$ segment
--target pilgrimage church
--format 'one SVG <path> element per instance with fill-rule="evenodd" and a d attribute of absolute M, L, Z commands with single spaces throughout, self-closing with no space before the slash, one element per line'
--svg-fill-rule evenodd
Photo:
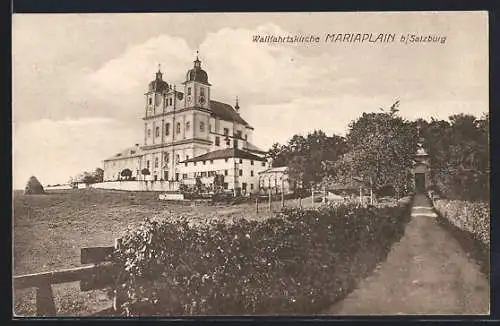
<path fill-rule="evenodd" d="M 258 172 L 265 170 L 268 164 L 264 156 L 266 152 L 252 144 L 252 137 L 254 129 L 240 114 L 240 107 L 237 98 L 234 107 L 211 98 L 211 85 L 206 71 L 202 69 L 201 62 L 197 55 L 192 68 L 187 71 L 183 85 L 179 87 L 164 80 L 162 72 L 158 69 L 155 78 L 149 83 L 145 97 L 143 124 L 144 137 L 141 144 L 137 144 L 118 153 L 104 161 L 104 181 L 115 181 L 120 179 L 121 172 L 125 169 L 132 170 L 132 177 L 138 180 L 162 181 L 177 185 L 181 183 L 194 184 L 196 178 L 200 176 L 205 183 L 212 183 L 215 175 L 224 175 L 224 189 L 240 189 L 248 192 L 258 187 Z"/>

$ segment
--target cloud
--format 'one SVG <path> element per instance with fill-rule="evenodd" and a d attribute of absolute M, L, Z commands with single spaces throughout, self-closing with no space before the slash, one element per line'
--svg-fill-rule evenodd
<path fill-rule="evenodd" d="M 15 124 L 13 130 L 13 184 L 16 189 L 23 188 L 29 177 L 34 174 L 44 185 L 65 182 L 68 178 L 85 170 L 92 170 L 101 165 L 101 161 L 116 152 L 137 142 L 140 138 L 140 131 L 130 128 L 119 121 L 108 118 L 96 117 L 71 120 L 55 120 L 45 119 L 19 125 Z"/>

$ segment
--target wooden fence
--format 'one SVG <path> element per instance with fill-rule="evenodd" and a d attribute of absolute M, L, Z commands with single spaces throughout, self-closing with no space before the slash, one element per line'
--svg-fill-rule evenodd
<path fill-rule="evenodd" d="M 80 291 L 88 291 L 117 286 L 117 271 L 115 266 L 110 260 L 110 255 L 114 249 L 119 247 L 121 240 L 115 239 L 115 246 L 107 247 L 99 247 L 81 248 L 81 253 L 80 257 L 82 266 L 78 267 L 24 275 L 14 276 L 13 281 L 14 289 L 36 288 L 36 316 L 56 316 L 56 311 L 52 289 L 52 284 L 58 284 L 80 281 Z M 118 313 L 121 305 L 120 298 L 118 298 L 115 290 L 115 295 L 113 301 L 113 309 Z"/>

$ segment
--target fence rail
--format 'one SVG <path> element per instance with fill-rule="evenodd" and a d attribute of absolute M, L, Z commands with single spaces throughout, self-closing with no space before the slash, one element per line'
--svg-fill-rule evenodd
<path fill-rule="evenodd" d="M 116 267 L 110 260 L 110 253 L 120 245 L 120 240 L 116 238 L 114 247 L 103 247 L 81 248 L 81 263 L 86 265 L 77 267 L 44 272 L 13 276 L 13 286 L 16 290 L 28 288 L 36 288 L 36 316 L 56 316 L 56 311 L 52 289 L 52 284 L 57 284 L 75 282 L 80 281 L 80 291 L 86 291 L 100 289 L 110 286 L 114 286 L 116 281 Z M 113 303 L 113 307 L 116 312 L 120 307 L 120 300 L 115 296 Z"/>

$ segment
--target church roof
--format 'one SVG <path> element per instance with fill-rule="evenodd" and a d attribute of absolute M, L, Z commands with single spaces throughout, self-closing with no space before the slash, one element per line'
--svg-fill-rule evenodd
<path fill-rule="evenodd" d="M 104 160 L 105 161 L 117 160 L 126 158 L 142 156 L 143 152 L 140 147 L 137 144 L 136 146 L 127 148 L 116 154 Z"/>
<path fill-rule="evenodd" d="M 280 167 L 276 167 L 270 168 L 266 170 L 259 172 L 258 173 L 258 174 L 273 173 L 287 173 L 288 171 L 288 167 L 286 166 L 282 166 Z"/>
<path fill-rule="evenodd" d="M 226 148 L 228 149 L 223 149 L 210 152 L 201 155 L 181 162 L 179 163 L 195 162 L 207 160 L 223 159 L 230 158 L 238 158 L 254 160 L 259 161 L 267 161 L 263 158 L 258 156 L 247 151 L 242 150 L 233 148 Z"/>
<path fill-rule="evenodd" d="M 246 145 L 242 148 L 251 152 L 263 153 L 265 153 L 267 152 L 263 150 L 253 144 L 249 142 L 246 142 Z"/>
<path fill-rule="evenodd" d="M 242 124 L 250 128 L 252 128 L 234 109 L 231 105 L 222 102 L 211 100 L 210 102 L 210 106 L 212 113 L 212 115 L 226 121 L 235 122 Z"/>

